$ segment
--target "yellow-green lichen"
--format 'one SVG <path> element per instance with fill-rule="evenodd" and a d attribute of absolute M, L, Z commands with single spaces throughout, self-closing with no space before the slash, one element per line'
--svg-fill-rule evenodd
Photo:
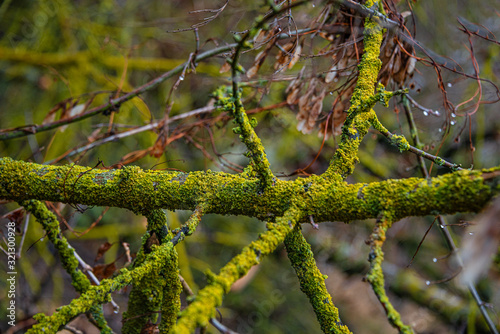
<path fill-rule="evenodd" d="M 122 170 L 116 170 L 114 179 L 103 185 L 95 184 L 92 180 L 99 170 L 90 171 L 78 179 L 79 172 L 89 170 L 85 167 L 51 166 L 51 172 L 45 175 L 42 182 L 35 177 L 33 172 L 44 165 L 0 159 L 0 198 L 23 201 L 28 198 L 37 198 L 59 202 L 120 207 L 136 211 L 145 207 L 151 210 L 161 208 L 195 210 L 199 204 L 209 201 L 210 206 L 205 213 L 244 215 L 261 219 L 281 216 L 290 206 L 291 201 L 298 196 L 306 205 L 318 221 L 363 219 L 377 217 L 385 200 L 391 198 L 397 217 L 416 215 L 425 215 L 435 211 L 445 214 L 479 210 L 493 196 L 499 191 L 493 183 L 484 181 L 481 171 L 460 171 L 427 180 L 412 178 L 395 181 L 391 180 L 371 183 L 363 189 L 364 199 L 357 198 L 360 185 L 350 185 L 341 181 L 341 175 L 334 175 L 330 178 L 314 176 L 292 181 L 276 180 L 274 186 L 262 193 L 258 179 L 219 173 L 192 172 L 185 177 L 182 185 L 175 181 L 169 181 L 179 173 L 173 172 L 146 171 L 131 174 L 125 182 L 120 176 Z M 306 183 L 310 183 L 306 197 L 301 190 Z M 54 192 L 54 188 L 65 189 L 65 191 Z M 492 171 L 485 171 L 486 175 L 492 175 Z M 156 191 L 152 185 L 158 183 Z M 340 150 L 350 157 L 347 152 Z M 76 179 L 80 180 L 74 185 Z"/>
<path fill-rule="evenodd" d="M 123 333 L 141 333 L 148 323 L 157 324 L 159 316 L 159 311 L 163 310 L 176 313 L 180 308 L 180 285 L 178 277 L 177 254 L 173 248 L 168 256 L 168 260 L 163 263 L 159 263 L 160 267 L 152 272 L 148 275 L 143 276 L 141 280 L 135 281 L 129 297 L 128 308 L 123 317 L 124 324 L 122 330 Z M 133 267 L 136 268 L 144 263 L 147 259 L 152 260 L 145 255 L 153 252 L 153 256 L 160 261 L 154 254 L 158 245 L 167 242 L 167 237 L 171 238 L 166 227 L 166 214 L 161 210 L 153 210 L 146 213 L 148 224 L 148 231 L 143 238 L 143 242 L 142 247 L 134 262 Z M 172 313 L 167 313 L 162 317 L 161 328 L 170 328 L 172 325 Z M 170 306 L 164 304 L 167 299 Z M 153 236 L 156 243 L 151 243 Z"/>
<path fill-rule="evenodd" d="M 120 270 L 120 274 L 112 279 L 106 279 L 100 282 L 100 286 L 91 286 L 78 298 L 72 300 L 70 304 L 59 308 L 57 311 L 50 316 L 37 316 L 38 324 L 36 324 L 26 333 L 54 333 L 62 326 L 78 315 L 89 311 L 98 306 L 110 301 L 111 293 L 120 289 L 134 282 L 139 282 L 145 277 L 159 271 L 164 266 L 166 262 L 171 261 L 171 253 L 173 249 L 173 244 L 169 242 L 155 248 L 154 252 L 150 253 L 142 264 L 131 270 L 124 269 Z"/>
<path fill-rule="evenodd" d="M 367 18 L 365 21 L 364 41 L 364 51 L 361 62 L 358 66 L 359 73 L 357 82 L 351 100 L 351 106 L 348 111 L 348 115 L 344 123 L 342 137 L 337 151 L 328 169 L 324 174 L 325 177 L 332 177 L 333 174 L 338 174 L 345 178 L 353 172 L 355 164 L 358 162 L 357 155 L 359 144 L 364 135 L 365 135 L 370 124 L 365 122 L 367 119 L 361 115 L 371 110 L 370 103 L 374 93 L 378 75 L 381 66 L 381 62 L 379 56 L 383 34 L 382 28 L 376 23 Z M 355 137 L 352 136 L 357 133 Z"/>
<path fill-rule="evenodd" d="M 289 258 L 299 280 L 301 291 L 306 294 L 313 308 L 319 323 L 324 333 L 351 333 L 347 327 L 341 322 L 337 308 L 333 304 L 331 297 L 326 288 L 325 281 L 327 277 L 320 272 L 316 265 L 312 251 L 310 246 L 304 238 L 298 225 L 294 230 L 288 234 L 285 240 L 285 244 Z"/>
<path fill-rule="evenodd" d="M 49 239 L 55 246 L 59 253 L 63 267 L 70 275 L 72 279 L 72 284 L 79 293 L 83 293 L 89 289 L 91 285 L 85 274 L 78 269 L 78 261 L 75 256 L 74 250 L 69 244 L 64 236 L 62 236 L 56 216 L 51 212 L 47 208 L 44 204 L 39 201 L 33 200 L 27 200 L 20 203 L 29 211 L 30 211 L 37 220 L 43 227 L 46 232 Z M 102 309 L 95 305 L 90 308 L 90 315 L 103 333 L 111 333 L 112 331 L 103 316 Z M 42 177 L 49 171 L 44 170 Z"/>
<path fill-rule="evenodd" d="M 295 207 L 289 209 L 283 217 L 278 218 L 276 223 L 268 224 L 268 231 L 260 235 L 258 239 L 243 249 L 241 253 L 235 257 L 227 264 L 223 267 L 218 275 L 208 272 L 209 283 L 206 287 L 199 291 L 192 303 L 181 312 L 179 320 L 172 330 L 172 333 L 192 333 L 196 327 L 202 327 L 207 325 L 210 318 L 214 316 L 216 307 L 222 303 L 222 296 L 228 292 L 233 283 L 247 273 L 250 268 L 260 262 L 263 256 L 267 255 L 274 251 L 278 245 L 284 241 L 285 237 L 291 230 L 292 226 L 300 215 L 300 212 Z"/>
<path fill-rule="evenodd" d="M 394 327 L 398 329 L 400 333 L 410 334 L 414 333 L 411 327 L 403 324 L 400 315 L 389 300 L 384 287 L 385 283 L 382 267 L 382 263 L 384 258 L 384 254 L 382 250 L 382 246 L 386 238 L 386 232 L 392 223 L 392 221 L 384 214 L 382 214 L 378 221 L 370 238 L 371 248 L 369 256 L 370 268 L 369 272 L 365 277 L 372 287 L 374 292 L 385 310 L 389 321 Z"/>
<path fill-rule="evenodd" d="M 409 149 L 410 147 L 410 145 L 406 139 L 403 135 L 393 135 L 391 138 L 391 143 L 397 147 L 401 153 Z"/>

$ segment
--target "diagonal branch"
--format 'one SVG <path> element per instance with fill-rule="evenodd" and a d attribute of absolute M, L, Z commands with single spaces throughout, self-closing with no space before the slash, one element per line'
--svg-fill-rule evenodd
<path fill-rule="evenodd" d="M 58 251 L 64 268 L 72 278 L 72 284 L 79 293 L 85 293 L 90 289 L 91 285 L 90 281 L 78 267 L 78 262 L 75 251 L 69 244 L 67 240 L 62 234 L 56 217 L 42 202 L 35 200 L 20 201 L 20 205 L 24 206 L 27 211 L 31 212 L 36 219 L 43 227 L 46 232 L 49 239 Z M 113 332 L 105 320 L 102 309 L 97 304 L 89 308 L 91 318 L 103 333 L 111 333 Z"/>
<path fill-rule="evenodd" d="M 283 242 L 287 234 L 292 230 L 292 226 L 297 222 L 302 212 L 293 206 L 281 217 L 276 219 L 276 223 L 268 223 L 268 231 L 260 235 L 259 238 L 244 248 L 240 254 L 236 256 L 221 269 L 219 274 L 207 273 L 208 285 L 199 291 L 194 301 L 180 313 L 180 317 L 176 325 L 170 333 L 192 333 L 198 327 L 207 325 L 210 319 L 214 317 L 215 313 L 215 308 L 221 304 L 223 295 L 228 293 L 233 283 L 246 274 L 250 268 L 259 263 L 263 257 L 269 254 L 275 250 L 277 246 Z"/>
<path fill-rule="evenodd" d="M 323 176 L 329 178 L 339 175 L 344 179 L 353 172 L 355 165 L 359 160 L 357 156 L 359 146 L 363 138 L 366 134 L 370 125 L 369 119 L 373 113 L 369 102 L 373 102 L 371 98 L 374 96 L 377 79 L 381 66 L 381 61 L 379 57 L 383 36 L 383 28 L 368 16 L 365 21 L 365 27 L 363 40 L 364 46 L 364 51 L 361 62 L 358 67 L 359 71 L 358 80 L 351 99 L 351 106 L 347 112 L 348 116 L 342 128 L 341 140 L 338 148 L 327 170 Z M 375 1 L 367 1 L 366 6 L 371 7 L 379 2 Z"/>

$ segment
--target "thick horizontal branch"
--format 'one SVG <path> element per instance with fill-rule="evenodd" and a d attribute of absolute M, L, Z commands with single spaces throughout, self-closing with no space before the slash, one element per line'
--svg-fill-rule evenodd
<path fill-rule="evenodd" d="M 348 221 L 359 219 L 375 218 L 382 212 L 390 212 L 395 220 L 408 216 L 422 216 L 432 214 L 452 214 L 458 212 L 477 212 L 494 196 L 500 192 L 500 166 L 489 170 L 477 171 L 463 170 L 430 179 L 413 178 L 378 182 L 367 184 L 348 184 L 339 179 L 327 179 L 316 176 L 288 181 L 277 180 L 275 184 L 263 191 L 258 179 L 246 178 L 236 175 L 208 171 L 186 173 L 155 170 L 143 170 L 138 167 L 127 167 L 117 170 L 103 170 L 75 165 L 49 166 L 0 158 L 0 198 L 19 201 L 33 199 L 89 205 L 108 206 L 126 208 L 138 213 L 158 208 L 194 210 L 198 204 L 208 199 L 211 204 L 209 213 L 244 215 L 258 218 L 263 220 L 283 215 L 295 198 L 302 201 L 305 209 L 301 221 L 306 222 L 309 215 L 313 215 L 316 222 L 327 221 Z"/>

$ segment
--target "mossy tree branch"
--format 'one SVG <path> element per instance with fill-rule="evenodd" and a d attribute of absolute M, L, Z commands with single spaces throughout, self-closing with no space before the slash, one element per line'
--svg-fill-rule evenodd
<path fill-rule="evenodd" d="M 402 323 L 399 315 L 387 298 L 381 264 L 383 260 L 382 248 L 386 232 L 392 223 L 404 217 L 479 211 L 491 198 L 499 193 L 500 166 L 484 171 L 460 171 L 430 179 L 389 180 L 367 184 L 347 184 L 344 180 L 356 167 L 359 144 L 372 126 L 386 135 L 402 150 L 410 149 L 405 137 L 391 135 L 381 124 L 372 108 L 378 102 L 386 103 L 396 92 L 386 92 L 382 85 L 376 86 L 381 64 L 379 57 L 384 31 L 380 25 L 379 1 L 367 0 L 366 9 L 375 14 L 365 19 L 364 49 L 357 82 L 343 129 L 340 145 L 324 175 L 288 181 L 277 180 L 273 175 L 262 144 L 253 129 L 256 123 L 248 119 L 242 103 L 238 76 L 244 71 L 237 61 L 243 48 L 252 46 L 246 42 L 264 25 L 266 20 L 289 8 L 278 8 L 270 1 L 272 11 L 266 17 L 258 18 L 251 29 L 238 39 L 232 62 L 232 89 L 221 88 L 215 94 L 221 107 L 231 112 L 237 125 L 236 131 L 247 148 L 250 165 L 243 173 L 235 175 L 208 171 L 187 173 L 144 170 L 137 167 L 127 167 L 117 170 L 101 170 L 74 165 L 55 167 L 17 161 L 7 158 L 0 159 L 0 198 L 18 201 L 34 212 L 44 210 L 42 215 L 48 215 L 46 207 L 40 208 L 37 200 L 127 208 L 148 218 L 148 230 L 143 239 L 143 244 L 135 263 L 128 269 L 122 269 L 115 278 L 102 281 L 101 286 L 92 286 L 82 278 L 61 236 L 54 216 L 46 229 L 58 249 L 69 272 L 82 295 L 50 316 L 36 315 L 38 322 L 30 332 L 54 332 L 80 313 L 91 311 L 101 317 L 100 306 L 110 300 L 110 293 L 131 284 L 135 284 L 130 297 L 129 310 L 125 315 L 124 333 L 139 333 L 148 322 L 157 322 L 158 312 L 162 311 L 161 332 L 190 333 L 197 327 L 206 326 L 231 285 L 284 241 L 304 292 L 309 297 L 324 333 L 345 333 L 349 330 L 340 323 L 338 312 L 326 290 L 323 276 L 316 266 L 311 249 L 300 232 L 298 225 L 313 216 L 316 222 L 338 220 L 348 222 L 358 219 L 377 218 L 377 224 L 371 237 L 370 270 L 367 278 L 385 309 L 391 324 L 404 333 L 411 333 L 412 329 Z M 180 286 L 178 276 L 178 263 L 174 245 L 193 232 L 204 213 L 244 215 L 269 221 L 267 230 L 222 268 L 219 274 L 207 273 L 209 284 L 199 292 L 192 303 L 181 312 L 178 320 Z M 108 104 L 89 110 L 66 122 L 77 121 L 104 111 L 112 111 L 122 103 L 157 86 L 168 78 L 186 69 L 186 63 L 123 96 L 110 100 Z M 166 228 L 165 208 L 195 210 L 188 222 L 172 234 Z M 25 135 L 29 126 L 0 136 L 0 140 Z M 195 56 L 194 63 L 231 47 L 224 47 Z M 62 126 L 60 121 L 35 129 L 41 131 Z M 104 322 L 100 329 L 108 330 Z M 293 6 L 304 3 L 298 0 Z"/>
<path fill-rule="evenodd" d="M 72 319 L 80 314 L 87 312 L 98 305 L 110 302 L 111 293 L 127 286 L 135 282 L 140 282 L 143 278 L 161 270 L 166 265 L 164 264 L 172 259 L 173 244 L 169 242 L 158 247 L 155 252 L 149 254 L 143 264 L 131 270 L 121 269 L 119 275 L 111 279 L 104 279 L 99 286 L 92 286 L 83 293 L 80 297 L 75 299 L 68 305 L 60 307 L 57 311 L 50 316 L 46 316 L 42 314 L 38 314 L 33 317 L 39 322 L 33 326 L 27 333 L 55 333 Z"/>
<path fill-rule="evenodd" d="M 382 264 L 384 257 L 382 247 L 386 239 L 386 233 L 392 224 L 393 221 L 388 217 L 383 214 L 378 220 L 369 241 L 371 248 L 369 256 L 370 269 L 365 279 L 370 283 L 377 297 L 384 308 L 390 323 L 402 333 L 409 334 L 414 333 L 411 327 L 403 324 L 400 315 L 389 300 L 386 293 L 384 276 L 382 268 Z"/>
<path fill-rule="evenodd" d="M 358 160 L 357 154 L 360 143 L 371 125 L 369 120 L 375 112 L 371 109 L 376 101 L 373 97 L 374 96 L 377 79 L 382 63 L 379 57 L 383 36 L 383 28 L 368 16 L 365 20 L 363 43 L 364 43 L 364 51 L 361 62 L 358 66 L 359 73 L 357 83 L 351 98 L 351 106 L 347 112 L 348 114 L 342 130 L 341 141 L 328 169 L 324 174 L 325 177 L 332 177 L 335 175 L 340 175 L 344 178 L 352 173 Z M 371 0 L 366 2 L 366 7 L 370 7 L 378 5 L 378 1 Z"/>
<path fill-rule="evenodd" d="M 140 213 L 146 208 L 155 209 L 159 208 L 193 210 L 206 199 L 210 198 L 210 206 L 205 213 L 245 215 L 265 220 L 283 215 L 290 206 L 292 201 L 301 200 L 307 208 L 299 221 L 308 222 L 309 215 L 313 215 L 316 222 L 337 220 L 347 222 L 358 219 L 376 218 L 385 210 L 384 203 L 390 202 L 393 216 L 395 221 L 407 216 L 423 216 L 431 214 L 452 214 L 458 212 L 478 212 L 494 196 L 500 192 L 499 182 L 500 167 L 479 171 L 464 170 L 428 179 L 413 178 L 376 182 L 365 184 L 348 184 L 344 182 L 332 181 L 316 176 L 288 181 L 277 180 L 275 185 L 263 193 L 258 180 L 225 173 L 203 172 L 182 173 L 151 170 L 143 170 L 138 167 L 127 167 L 117 170 L 98 170 L 75 165 L 59 166 L 48 166 L 2 158 L 0 162 L 0 198 L 19 201 L 30 199 L 47 200 L 57 202 L 120 207 Z"/>
<path fill-rule="evenodd" d="M 87 288 L 81 296 L 75 299 L 68 305 L 61 307 L 50 317 L 40 313 L 33 317 L 39 322 L 26 333 L 55 333 L 63 326 L 79 315 L 93 310 L 110 301 L 112 292 L 117 291 L 131 284 L 140 282 L 149 277 L 154 277 L 154 274 L 163 271 L 165 283 L 162 291 L 163 297 L 161 305 L 162 319 L 160 326 L 163 330 L 171 327 L 176 320 L 179 307 L 179 296 L 181 289 L 178 273 L 177 257 L 174 247 L 184 236 L 184 231 L 178 231 L 177 235 L 169 241 L 158 246 L 153 245 L 150 253 L 144 256 L 140 264 L 135 263 L 131 269 L 123 268 L 116 277 L 103 280 L 100 285 Z M 186 225 L 192 233 L 199 222 L 205 205 L 201 205 L 195 211 Z M 130 332 L 141 330 L 141 326 L 126 326 Z M 55 216 L 45 208 L 44 216 L 53 216 L 53 222 L 57 223 Z M 71 268 L 76 268 L 78 263 L 72 263 Z M 27 202 L 28 208 L 32 209 L 31 203 Z M 150 292 L 158 290 L 155 285 Z M 143 238 L 147 241 L 149 233 Z M 35 208 L 32 212 L 41 212 Z M 159 222 L 151 222 L 151 226 Z M 36 204 L 39 201 L 30 201 Z M 63 248 L 62 251 L 68 252 Z M 143 325 L 142 321 L 139 325 Z"/>
<path fill-rule="evenodd" d="M 19 203 L 28 211 L 32 213 L 33 215 L 42 226 L 46 232 L 49 239 L 58 251 L 64 268 L 70 275 L 72 280 L 72 284 L 75 288 L 77 292 L 82 293 L 86 292 L 91 286 L 90 281 L 82 271 L 78 269 L 78 261 L 74 254 L 74 250 L 69 244 L 67 240 L 62 234 L 58 221 L 54 213 L 50 212 L 46 206 L 42 202 L 35 200 L 26 200 Z M 112 333 L 111 329 L 108 325 L 104 317 L 102 309 L 99 305 L 93 305 L 89 310 L 89 315 L 93 321 L 100 329 L 102 333 Z"/>
<path fill-rule="evenodd" d="M 296 205 L 292 205 L 284 214 L 282 217 L 277 218 L 275 223 L 267 223 L 268 230 L 264 233 L 260 234 L 259 238 L 244 248 L 240 254 L 236 256 L 221 269 L 218 275 L 208 272 L 206 273 L 209 284 L 198 292 L 193 302 L 181 312 L 180 317 L 176 325 L 172 330 L 172 333 L 181 334 L 185 334 L 192 333 L 195 328 L 207 326 L 210 319 L 214 317 L 215 313 L 215 307 L 221 305 L 223 295 L 228 293 L 233 283 L 246 274 L 250 268 L 259 263 L 263 257 L 273 252 L 281 244 L 297 222 L 301 215 L 301 211 Z"/>
<path fill-rule="evenodd" d="M 238 43 L 231 61 L 232 65 L 232 99 L 225 99 L 226 109 L 230 111 L 238 127 L 234 129 L 236 133 L 240 134 L 241 141 L 247 146 L 248 150 L 246 154 L 251 160 L 250 168 L 254 170 L 257 175 L 261 180 L 263 189 L 270 187 L 274 182 L 275 178 L 270 168 L 270 165 L 260 139 L 253 129 L 256 125 L 256 121 L 254 118 L 251 123 L 244 109 L 241 99 L 241 94 L 239 86 L 239 74 L 244 71 L 239 62 L 239 58 L 244 48 L 251 48 L 253 44 L 249 42 L 269 20 L 275 17 L 279 14 L 299 5 L 306 3 L 307 1 L 300 0 L 278 9 L 273 2 L 268 2 L 271 7 L 272 11 L 266 15 L 257 17 L 252 28 L 241 37 L 235 34 L 235 38 Z M 219 101 L 225 97 L 218 95 Z M 253 170 L 247 170 L 251 173 Z"/>
<path fill-rule="evenodd" d="M 332 299 L 326 288 L 325 281 L 327 277 L 321 273 L 317 267 L 311 247 L 307 242 L 302 234 L 299 226 L 296 226 L 293 231 L 289 233 L 285 239 L 285 244 L 290 261 L 296 272 L 302 290 L 307 296 L 314 310 L 319 323 L 324 333 L 333 333 L 337 334 L 344 333 L 351 333 L 347 326 L 343 325 L 340 319 L 338 310 L 333 303 Z"/>
<path fill-rule="evenodd" d="M 165 262 L 165 267 L 146 276 L 140 281 L 133 283 L 133 287 L 131 291 L 128 303 L 128 309 L 123 316 L 124 320 L 123 333 L 140 333 L 150 323 L 154 324 L 158 323 L 159 313 L 161 309 L 161 326 L 164 330 L 169 328 L 176 322 L 177 314 L 180 310 L 180 295 L 181 287 L 178 274 L 177 252 L 172 248 L 170 261 Z M 146 259 L 148 254 L 152 252 L 154 247 L 167 242 L 172 235 L 168 233 L 166 215 L 161 209 L 149 211 L 146 215 L 148 222 L 148 230 L 143 237 L 143 245 L 134 262 L 134 267 L 141 265 Z"/>

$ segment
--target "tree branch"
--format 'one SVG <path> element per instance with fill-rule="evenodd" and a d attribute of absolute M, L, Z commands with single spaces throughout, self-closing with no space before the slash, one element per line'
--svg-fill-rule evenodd
<path fill-rule="evenodd" d="M 307 209 L 300 222 L 309 222 L 308 215 L 313 215 L 316 222 L 337 220 L 348 221 L 378 217 L 383 210 L 391 210 L 396 220 L 409 216 L 423 216 L 431 214 L 452 214 L 458 212 L 478 212 L 494 196 L 500 192 L 500 188 L 496 184 L 500 177 L 500 166 L 488 170 L 478 171 L 463 170 L 429 179 L 412 178 L 399 180 L 389 180 L 367 184 L 348 184 L 337 179 L 331 180 L 316 176 L 288 181 L 277 180 L 275 185 L 263 192 L 258 179 L 224 173 L 204 172 L 194 172 L 188 173 L 152 170 L 143 170 L 138 167 L 127 167 L 117 170 L 101 170 L 76 165 L 50 166 L 13 160 L 9 158 L 0 158 L 0 198 L 19 201 L 30 199 L 126 208 L 138 213 L 159 208 L 193 210 L 206 199 L 210 198 L 210 207 L 206 213 L 245 215 L 263 220 L 283 215 L 294 200 L 301 200 Z M 392 203 L 390 209 L 383 206 L 388 200 Z"/>

